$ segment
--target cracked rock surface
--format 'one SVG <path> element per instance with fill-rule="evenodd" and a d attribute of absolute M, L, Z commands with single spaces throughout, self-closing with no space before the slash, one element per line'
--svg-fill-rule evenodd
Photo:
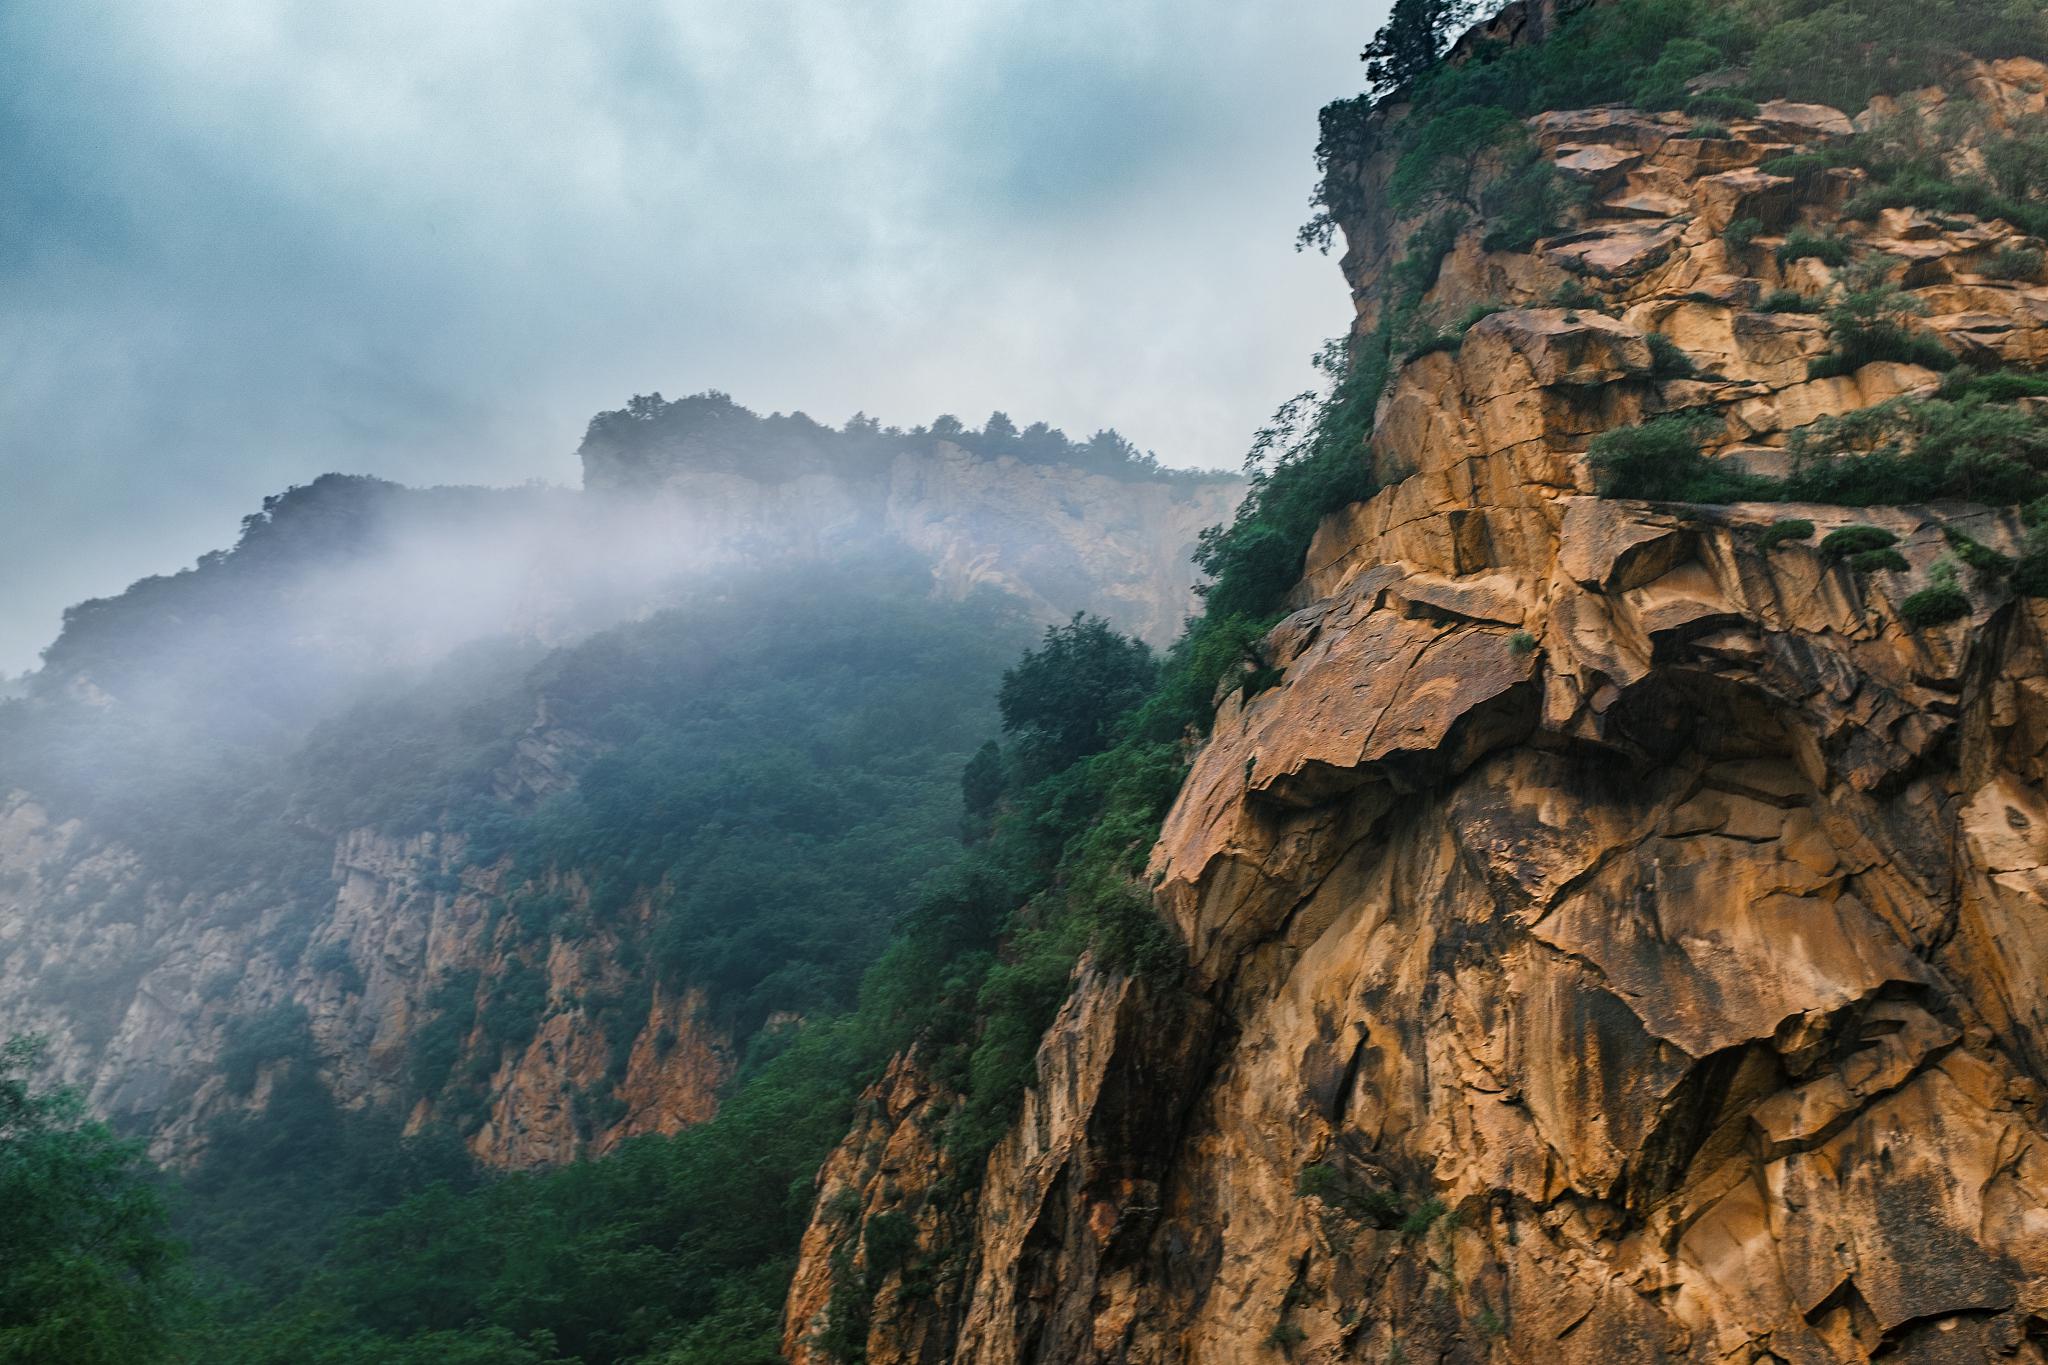
<path fill-rule="evenodd" d="M 1684 139 L 1685 118 L 1612 109 L 1544 114 L 1531 127 L 1563 171 L 1600 195 L 1587 221 L 1525 253 L 1485 253 L 1477 224 L 1462 235 L 1427 302 L 1446 316 L 1482 300 L 1509 306 L 1399 370 L 1382 399 L 1370 452 L 1384 489 L 1323 523 L 1291 614 L 1265 643 L 1278 685 L 1224 705 L 1151 854 L 1157 904 L 1188 943 L 1191 987 L 1173 997 L 1088 967 L 1040 1050 L 1037 1088 L 976 1193 L 942 1211 L 918 1176 L 937 1156 L 901 1095 L 936 1096 L 906 1063 L 822 1180 L 820 1207 L 909 1210 L 958 1278 L 911 1310 L 892 1279 L 867 1344 L 870 1362 L 1617 1361 L 1779 1362 L 2048 1360 L 2048 901 L 2048 606 L 1971 579 L 1966 619 L 1913 629 L 1897 611 L 1957 530 L 2009 555 L 2020 547 L 2017 518 L 1989 507 L 1661 507 L 1595 498 L 1584 451 L 1598 433 L 1682 408 L 1710 415 L 1708 451 L 1762 466 L 1800 425 L 1933 386 L 1933 372 L 1885 364 L 1826 381 L 1804 377 L 1828 343 L 1815 317 L 1753 310 L 1764 290 L 1827 288 L 1826 266 L 1733 254 L 1719 233 L 1734 216 L 1838 229 L 1893 255 L 1937 335 L 2028 364 L 2048 345 L 2048 291 L 1972 273 L 2008 226 L 1897 210 L 1850 225 L 1755 167 L 1881 115 L 1776 103 L 1718 137 Z M 820 1220 L 796 1277 L 784 1349 L 803 1362 L 826 1305 L 824 1256 L 858 1241 Z M 2048 69 L 2011 61 L 1978 69 L 1968 89 L 1995 121 L 2039 111 Z M 1379 281 L 1400 225 L 1346 223 L 1362 334 L 1385 304 Z M 1907 569 L 1858 574 L 1814 548 L 1829 530 L 1855 522 L 1894 531 Z M 1698 374 L 1660 379 L 1645 337 L 1656 330 L 1685 350 Z M 1566 266 L 1599 289 L 1598 307 L 1546 305 Z M 1812 519 L 1813 539 L 1761 545 L 1778 518 Z"/>

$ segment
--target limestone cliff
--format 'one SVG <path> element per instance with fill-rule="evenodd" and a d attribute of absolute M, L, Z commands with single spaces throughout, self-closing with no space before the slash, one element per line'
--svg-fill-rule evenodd
<path fill-rule="evenodd" d="M 832 1255 L 864 1265 L 879 1217 L 910 1218 L 924 1259 L 956 1277 L 918 1299 L 885 1274 L 865 1334 L 868 1362 L 1208 1362 L 1265 1360 L 1838 1362 L 2048 1360 L 2048 795 L 2048 604 L 1967 574 L 1962 618 L 1916 627 L 1899 610 L 1956 538 L 2018 554 L 2019 518 L 1987 506 L 1663 506 L 1596 497 L 1591 438 L 1665 412 L 1703 413 L 1706 453 L 1778 473 L 1792 430 L 1936 384 L 1934 371 L 1892 361 L 1809 379 L 1828 342 L 1817 317 L 1757 307 L 1770 290 L 1825 293 L 1834 268 L 1771 249 L 1803 226 L 1878 253 L 1954 353 L 2036 366 L 2048 345 L 2048 288 L 1987 271 L 1994 251 L 2035 247 L 2002 221 L 1900 209 L 1849 222 L 1837 210 L 1861 173 L 1829 169 L 1803 188 L 1760 163 L 1870 127 L 1890 111 L 1770 105 L 1725 127 L 1613 108 L 1545 113 L 1528 126 L 1543 156 L 1588 191 L 1578 220 L 1524 251 L 1485 250 L 1486 223 L 1465 226 L 1418 304 L 1425 319 L 1495 305 L 1457 344 L 1417 347 L 1382 395 L 1369 453 L 1384 490 L 1322 524 L 1291 614 L 1265 643 L 1276 686 L 1224 705 L 1151 855 L 1157 907 L 1187 942 L 1190 986 L 1178 993 L 1086 968 L 1038 1054 L 1038 1084 L 976 1189 L 954 1202 L 935 1192 L 928 1111 L 947 1099 L 907 1061 L 869 1097 L 862 1126 L 821 1174 L 819 1209 L 788 1305 L 784 1351 L 810 1362 L 834 1310 Z M 1965 163 L 1982 133 L 2043 111 L 2048 67 L 2008 60 L 1917 101 L 1975 100 L 1950 155 Z M 1345 221 L 1362 339 L 1390 308 L 1389 259 L 1415 222 Z M 1850 523 L 1892 531 L 1903 567 L 1857 569 L 1817 543 Z M 1372 204 L 1392 165 L 1385 156 L 1358 166 Z"/>

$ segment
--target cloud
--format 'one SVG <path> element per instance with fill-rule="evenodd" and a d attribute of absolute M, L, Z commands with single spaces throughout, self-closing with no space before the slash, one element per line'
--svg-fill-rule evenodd
<path fill-rule="evenodd" d="M 335 469 L 419 482 L 576 481 L 573 453 L 587 417 L 635 392 L 721 387 L 756 409 L 800 409 L 834 422 L 860 409 L 900 424 L 1000 408 L 1082 432 L 1111 424 L 1172 463 L 1233 464 L 1272 404 L 1301 385 L 1309 353 L 1347 323 L 1345 293 L 1331 261 L 1291 253 L 1291 229 L 1306 212 L 1316 107 L 1357 87 L 1357 50 L 1377 15 L 1328 0 L 1271 10 L 1214 0 L 680 3 L 483 0 L 460 6 L 305 0 L 12 0 L 0 13 L 10 72 L 0 100 L 0 446 L 0 672 L 29 665 L 64 605 L 221 546 L 263 494 Z"/>

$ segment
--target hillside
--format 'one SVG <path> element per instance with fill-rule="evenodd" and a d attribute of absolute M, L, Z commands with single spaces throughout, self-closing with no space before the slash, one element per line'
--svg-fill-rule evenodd
<path fill-rule="evenodd" d="M 658 422 L 608 413 L 586 443 L 589 490 L 426 489 L 334 475 L 268 500 L 231 551 L 72 610 L 23 699 L 0 704 L 0 1029 L 46 1038 L 58 1073 L 167 1160 L 189 1159 L 219 1116 L 263 1108 L 277 1064 L 303 1055 L 337 1105 L 398 1114 L 412 1133 L 449 1125 L 487 1165 L 532 1166 L 703 1119 L 763 1021 L 843 1005 L 904 896 L 952 847 L 958 770 L 991 730 L 996 678 L 1040 623 L 1090 609 L 1155 635 L 1192 609 L 1194 535 L 1234 505 L 1236 480 L 1165 472 L 1106 433 L 1092 468 L 992 448 L 984 455 L 932 435 L 756 416 L 721 396 L 640 409 L 709 411 L 742 452 L 670 451 L 666 487 L 629 497 L 607 473 L 607 421 Z M 831 858 L 862 869 L 828 888 L 801 880 Z M 774 856 L 767 845 L 794 838 L 827 846 Z M 816 792 L 801 818 L 786 806 L 798 789 Z M 745 870 L 782 861 L 789 881 Z M 694 777 L 651 765 L 702 764 Z"/>

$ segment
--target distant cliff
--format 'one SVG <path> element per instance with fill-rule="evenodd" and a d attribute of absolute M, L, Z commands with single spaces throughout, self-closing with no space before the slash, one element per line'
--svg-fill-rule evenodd
<path fill-rule="evenodd" d="M 1188 568 L 1200 530 L 1227 521 L 1245 491 L 1238 476 L 1165 469 L 1111 431 L 1077 443 L 1041 423 L 1016 431 L 998 418 L 978 433 L 948 419 L 910 434 L 857 423 L 835 431 L 798 416 L 759 417 L 713 393 L 668 403 L 655 396 L 594 419 L 581 451 L 586 489 L 604 499 L 664 509 L 716 508 L 715 526 L 680 517 L 672 523 L 749 553 L 794 546 L 815 554 L 879 537 L 901 542 L 931 562 L 941 591 L 957 597 L 985 584 L 1015 595 L 1048 618 L 1088 610 L 1158 646 L 1170 642 L 1197 605 Z"/>
<path fill-rule="evenodd" d="M 193 1153 L 213 1119 L 262 1106 L 281 1066 L 313 1066 L 336 1103 L 453 1125 L 485 1163 L 510 1167 L 557 1162 L 641 1132 L 669 1132 L 709 1116 L 748 1039 L 809 996 L 756 984 L 757 966 L 691 962 L 692 945 L 718 943 L 715 890 L 680 886 L 653 850 L 690 834 L 682 813 L 635 845 L 535 853 L 594 763 L 718 725 L 682 752 L 737 763 L 815 732 L 809 764 L 870 782 L 839 811 L 803 811 L 804 837 L 887 851 L 953 835 L 960 765 L 992 728 L 996 677 L 1039 623 L 1089 610 L 1160 641 L 1195 607 L 1194 537 L 1234 509 L 1242 480 L 1168 473 L 1115 438 L 1054 446 L 1034 427 L 994 455 L 926 434 L 826 429 L 707 398 L 601 417 L 583 451 L 589 491 L 430 489 L 333 476 L 267 501 L 233 549 L 74 610 L 21 699 L 0 701 L 0 1034 L 46 1033 L 61 1074 L 170 1160 Z M 805 695 L 807 669 L 829 679 L 835 651 L 865 652 L 859 697 Z M 766 856 L 774 825 L 701 846 L 717 857 Z M 850 990 L 849 963 L 879 926 L 863 920 L 838 934 L 835 967 Z M 776 690 L 804 714 L 774 723 Z M 888 919 L 879 899 L 839 912 Z M 861 874 L 878 885 L 896 873 L 879 860 Z"/>

